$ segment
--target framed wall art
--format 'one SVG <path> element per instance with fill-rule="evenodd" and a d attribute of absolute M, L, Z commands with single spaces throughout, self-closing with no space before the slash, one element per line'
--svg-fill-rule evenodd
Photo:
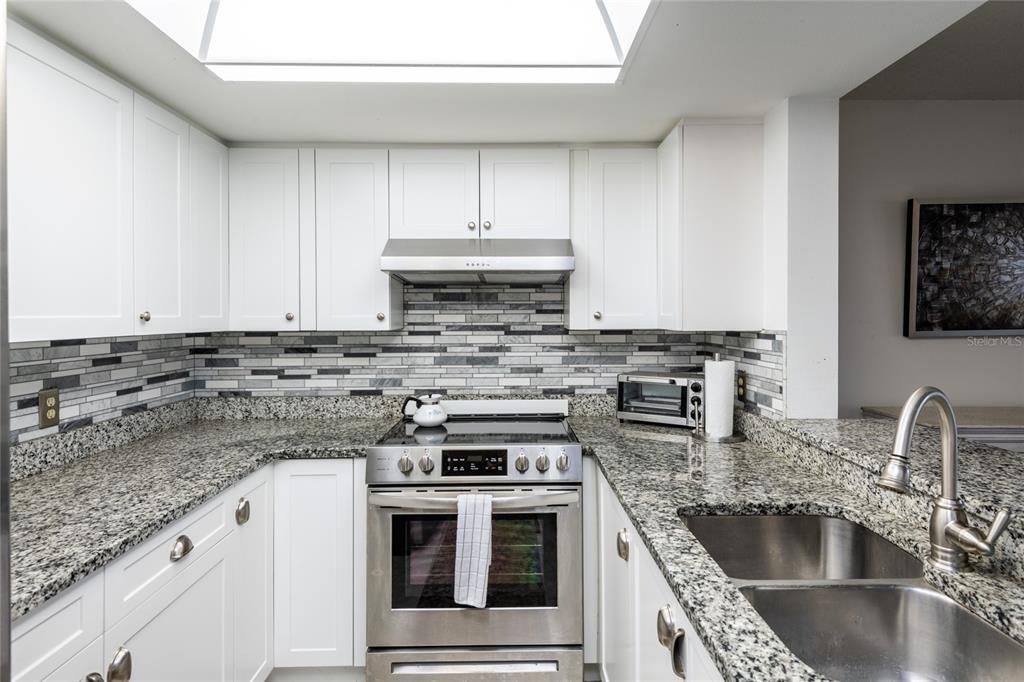
<path fill-rule="evenodd" d="M 907 248 L 904 302 L 904 335 L 910 337 L 976 336 L 999 336 L 1024 334 L 1024 199 L 1017 201 L 946 202 L 913 199 L 908 202 Z"/>

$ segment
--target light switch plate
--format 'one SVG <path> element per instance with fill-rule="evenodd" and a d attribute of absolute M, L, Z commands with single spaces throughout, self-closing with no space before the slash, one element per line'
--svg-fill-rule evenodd
<path fill-rule="evenodd" d="M 39 428 L 45 428 L 57 425 L 60 419 L 60 398 L 58 389 L 45 389 L 38 392 L 38 414 Z"/>

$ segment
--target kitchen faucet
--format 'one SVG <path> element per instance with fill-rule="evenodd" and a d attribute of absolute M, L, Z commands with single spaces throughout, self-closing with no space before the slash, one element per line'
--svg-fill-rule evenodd
<path fill-rule="evenodd" d="M 970 570 L 967 559 L 968 554 L 992 555 L 996 541 L 1006 528 L 1010 518 L 1010 512 L 1004 509 L 998 512 L 986 534 L 970 525 L 958 494 L 958 448 L 956 419 L 951 403 L 944 392 L 935 387 L 924 386 L 913 392 L 904 404 L 899 419 L 892 453 L 880 475 L 878 486 L 906 494 L 910 488 L 910 469 L 909 456 L 914 428 L 922 410 L 928 402 L 934 401 L 939 409 L 940 423 L 942 469 L 941 494 L 935 499 L 930 521 L 930 533 L 931 551 L 928 563 L 938 569 L 953 572 Z"/>

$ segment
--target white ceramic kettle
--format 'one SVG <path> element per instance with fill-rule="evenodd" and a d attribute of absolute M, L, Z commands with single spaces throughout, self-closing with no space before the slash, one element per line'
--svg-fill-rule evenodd
<path fill-rule="evenodd" d="M 402 410 L 404 415 L 410 416 L 410 403 L 415 403 L 414 410 L 411 414 L 413 421 L 420 426 L 429 427 L 439 426 L 447 420 L 447 414 L 439 402 L 442 397 L 441 393 L 418 396 L 410 396 L 405 399 Z"/>

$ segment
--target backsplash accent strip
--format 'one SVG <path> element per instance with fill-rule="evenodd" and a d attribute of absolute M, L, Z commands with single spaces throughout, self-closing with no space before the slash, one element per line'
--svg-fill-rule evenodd
<path fill-rule="evenodd" d="M 425 391 L 460 394 L 547 396 L 604 396 L 615 392 L 617 373 L 636 370 L 695 370 L 714 352 L 735 360 L 746 381 L 745 410 L 775 418 L 784 416 L 784 332 L 571 331 L 565 328 L 565 295 L 561 285 L 527 286 L 405 287 L 406 326 L 394 332 L 223 333 L 83 339 L 11 344 L 12 443 L 23 443 L 194 397 L 262 397 L 398 396 Z M 59 427 L 37 429 L 37 391 L 51 386 L 61 389 L 62 411 Z"/>

